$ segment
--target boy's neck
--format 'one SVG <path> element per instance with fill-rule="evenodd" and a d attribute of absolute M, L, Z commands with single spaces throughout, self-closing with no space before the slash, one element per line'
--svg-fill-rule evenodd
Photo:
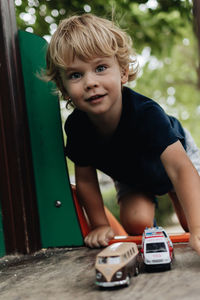
<path fill-rule="evenodd" d="M 108 112 L 101 115 L 90 115 L 88 116 L 96 128 L 100 135 L 101 135 L 104 137 L 110 137 L 115 131 L 119 123 L 121 117 L 122 109 L 122 101 L 121 101 L 110 111 L 108 111 Z"/>

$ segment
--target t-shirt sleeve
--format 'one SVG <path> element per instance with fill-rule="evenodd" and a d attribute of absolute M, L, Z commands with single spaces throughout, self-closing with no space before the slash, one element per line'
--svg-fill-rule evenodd
<path fill-rule="evenodd" d="M 84 137 L 84 134 L 81 129 L 81 125 L 76 123 L 76 120 L 74 120 L 73 116 L 70 115 L 66 121 L 65 123 L 65 127 L 64 127 L 67 138 L 65 149 L 65 155 L 77 165 L 80 166 L 88 166 L 90 165 L 89 158 L 87 153 L 86 144 L 86 137 Z"/>
<path fill-rule="evenodd" d="M 178 120 L 172 117 L 169 117 L 164 111 L 156 102 L 146 104 L 140 116 L 140 129 L 141 127 L 140 133 L 142 136 L 142 140 L 144 141 L 143 145 L 145 145 L 148 149 L 150 151 L 159 155 L 160 156 L 165 149 L 170 145 L 180 140 L 183 145 L 184 143 L 184 135 L 182 127 Z"/>

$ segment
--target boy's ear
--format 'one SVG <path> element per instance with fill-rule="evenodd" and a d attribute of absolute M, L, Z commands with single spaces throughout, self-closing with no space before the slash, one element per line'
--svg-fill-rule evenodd
<path fill-rule="evenodd" d="M 128 81 L 129 70 L 129 66 L 125 68 L 122 68 L 121 73 L 121 83 L 124 84 Z"/>

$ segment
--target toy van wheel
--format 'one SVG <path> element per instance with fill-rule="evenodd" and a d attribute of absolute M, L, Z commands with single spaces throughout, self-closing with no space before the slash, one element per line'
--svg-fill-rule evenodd
<path fill-rule="evenodd" d="M 127 281 L 125 285 L 127 288 L 130 284 L 130 277 L 131 276 L 127 275 Z"/>
<path fill-rule="evenodd" d="M 139 268 L 140 267 L 136 266 L 135 271 L 135 276 L 138 276 L 139 274 Z"/>

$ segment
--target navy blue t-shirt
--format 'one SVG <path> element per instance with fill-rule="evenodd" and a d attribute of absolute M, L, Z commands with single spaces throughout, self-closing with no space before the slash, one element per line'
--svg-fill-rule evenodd
<path fill-rule="evenodd" d="M 158 103 L 124 86 L 122 94 L 122 101 L 123 105 L 121 117 L 117 128 L 112 136 L 108 140 L 99 135 L 85 112 L 75 109 L 65 122 L 65 129 L 67 136 L 66 155 L 76 164 L 80 166 L 91 166 L 102 171 L 116 180 L 130 185 L 135 189 L 142 192 L 149 192 L 157 195 L 161 195 L 166 193 L 172 189 L 172 185 L 165 171 L 160 159 L 162 152 L 170 145 L 180 139 L 185 149 L 185 137 L 183 129 L 180 123 L 176 118 L 167 115 Z"/>

